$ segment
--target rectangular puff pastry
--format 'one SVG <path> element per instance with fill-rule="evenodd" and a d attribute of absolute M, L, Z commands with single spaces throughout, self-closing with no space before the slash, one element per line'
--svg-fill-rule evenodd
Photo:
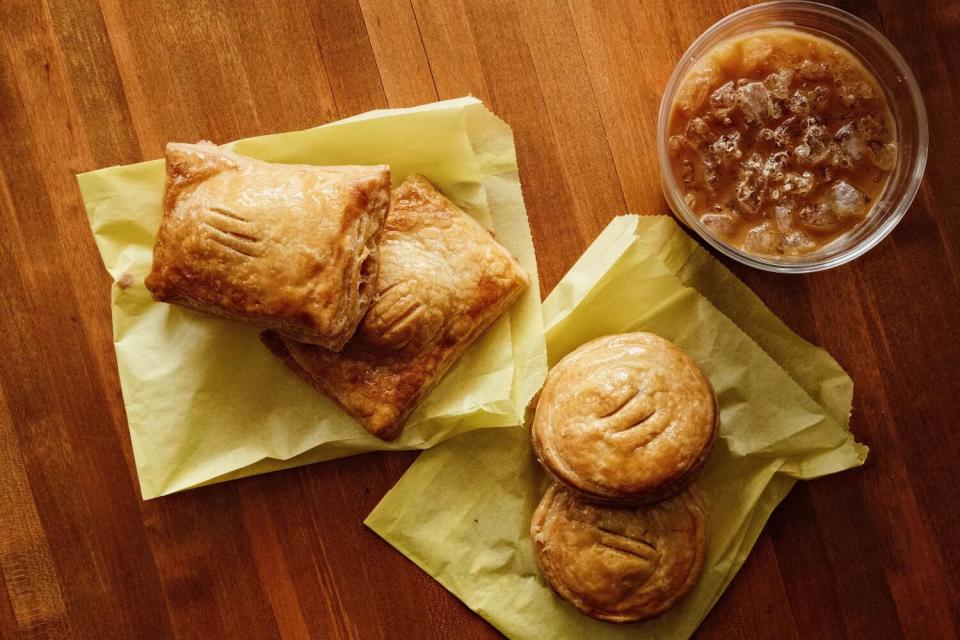
<path fill-rule="evenodd" d="M 269 331 L 261 335 L 268 348 L 310 384 L 335 400 L 376 436 L 389 441 L 396 436 L 419 400 L 432 388 L 475 339 L 506 310 L 530 282 L 526 274 L 506 249 L 484 228 L 444 196 L 424 177 L 412 176 L 392 192 L 391 205 L 381 243 L 381 264 L 375 299 L 352 340 L 338 353 L 301 343 Z"/>
<path fill-rule="evenodd" d="M 237 319 L 337 351 L 350 339 L 372 299 L 379 265 L 378 243 L 390 198 L 390 175 L 388 166 L 321 166 L 274 164 L 232 154 L 210 143 L 190 144 L 170 143 L 166 149 L 167 180 L 162 220 L 154 250 L 153 268 L 144 283 L 157 300 Z"/>

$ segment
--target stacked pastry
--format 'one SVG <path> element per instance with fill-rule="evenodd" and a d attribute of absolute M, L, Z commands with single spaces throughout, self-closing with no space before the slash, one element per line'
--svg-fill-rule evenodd
<path fill-rule="evenodd" d="M 532 445 L 539 461 L 555 480 L 535 511 L 530 529 L 542 574 L 557 593 L 587 615 L 607 622 L 631 622 L 655 616 L 667 610 L 693 587 L 703 566 L 706 550 L 706 509 L 701 492 L 691 484 L 707 459 L 718 427 L 718 408 L 712 387 L 696 362 L 669 341 L 647 332 L 602 337 L 585 344 L 563 358 L 549 373 L 535 405 L 531 428 Z"/>
<path fill-rule="evenodd" d="M 170 144 L 166 148 L 167 183 L 152 269 L 145 283 L 156 299 L 250 323 L 266 330 L 260 335 L 267 347 L 313 387 L 331 397 L 373 434 L 386 440 L 396 437 L 416 405 L 488 326 L 513 303 L 530 281 L 518 263 L 491 234 L 421 176 L 410 176 L 392 192 L 389 166 L 322 166 L 275 164 L 235 155 L 209 143 Z"/>

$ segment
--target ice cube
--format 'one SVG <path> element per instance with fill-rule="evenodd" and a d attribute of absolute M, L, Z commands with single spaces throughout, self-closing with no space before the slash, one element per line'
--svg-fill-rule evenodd
<path fill-rule="evenodd" d="M 767 76 L 764 80 L 764 84 L 768 91 L 774 98 L 783 99 L 787 99 L 790 94 L 790 87 L 793 77 L 793 71 L 784 68 Z"/>
<path fill-rule="evenodd" d="M 784 195 L 782 188 L 782 182 L 785 174 L 784 173 L 789 157 L 787 152 L 782 151 L 771 154 L 766 160 L 763 165 L 761 183 L 765 189 L 764 198 L 776 203 L 782 202 Z"/>
<path fill-rule="evenodd" d="M 762 82 L 750 82 L 738 89 L 738 101 L 747 123 L 762 123 L 765 119 L 779 117 L 779 110 L 772 100 L 769 93 Z"/>
<path fill-rule="evenodd" d="M 824 232 L 832 230 L 839 226 L 840 222 L 840 217 L 830 206 L 825 203 L 819 203 L 811 206 L 807 206 L 800 210 L 797 216 L 799 223 L 805 227 L 814 231 Z"/>
<path fill-rule="evenodd" d="M 708 124 L 702 118 L 696 117 L 690 120 L 687 126 L 684 134 L 687 139 L 696 146 L 699 147 L 706 145 L 712 136 L 712 132 Z"/>
<path fill-rule="evenodd" d="M 832 150 L 831 141 L 823 125 L 809 122 L 813 119 L 808 118 L 807 125 L 802 135 L 801 141 L 794 150 L 794 156 L 799 164 L 813 166 L 821 163 L 829 157 Z"/>
<path fill-rule="evenodd" d="M 774 213 L 774 218 L 777 229 L 782 234 L 786 233 L 792 229 L 793 225 L 793 215 L 796 204 L 791 200 L 786 200 L 775 205 L 773 209 Z"/>
<path fill-rule="evenodd" d="M 736 204 L 741 211 L 749 215 L 755 215 L 758 211 L 762 202 L 763 190 L 763 161 L 759 154 L 753 153 L 750 158 L 741 165 L 738 177 L 735 200 Z"/>
<path fill-rule="evenodd" d="M 859 190 L 846 180 L 840 179 L 831 186 L 829 193 L 829 203 L 832 209 L 841 219 L 852 216 L 858 216 L 863 214 L 870 199 L 867 195 Z"/>
<path fill-rule="evenodd" d="M 858 165 L 867 149 L 865 140 L 863 136 L 852 121 L 839 129 L 834 137 L 839 146 L 840 152 L 838 162 L 846 168 L 851 168 Z"/>
<path fill-rule="evenodd" d="M 808 194 L 812 191 L 814 184 L 814 177 L 812 172 L 806 171 L 801 173 L 787 172 L 782 173 L 780 179 L 774 186 L 769 189 L 769 199 L 775 202 L 780 202 L 786 199 L 798 196 L 803 196 Z"/>
<path fill-rule="evenodd" d="M 737 220 L 731 212 L 724 211 L 719 212 L 709 213 L 702 215 L 700 220 L 708 229 L 716 235 L 729 238 L 735 235 L 737 228 Z"/>
<path fill-rule="evenodd" d="M 789 157 L 788 153 L 784 151 L 780 151 L 770 155 L 764 164 L 763 171 L 763 176 L 765 180 L 774 180 L 778 181 L 782 180 L 784 176 L 783 172 L 788 163 Z"/>
<path fill-rule="evenodd" d="M 829 148 L 824 160 L 825 170 L 828 165 L 832 170 L 837 167 L 845 169 L 851 169 L 855 167 L 856 162 L 846 155 L 841 149 L 838 143 L 832 141 L 828 144 Z"/>
<path fill-rule="evenodd" d="M 846 80 L 854 78 L 855 70 L 854 66 L 848 61 L 844 61 L 837 64 L 836 62 L 832 71 L 832 79 L 835 85 L 840 85 Z"/>
<path fill-rule="evenodd" d="M 850 86 L 841 86 L 838 90 L 838 97 L 842 105 L 849 108 L 855 105 L 857 101 L 857 98 Z"/>
<path fill-rule="evenodd" d="M 897 145 L 892 142 L 884 144 L 885 143 L 873 142 L 869 143 L 869 157 L 872 163 L 878 168 L 885 171 L 891 171 L 896 164 L 897 154 Z"/>
<path fill-rule="evenodd" d="M 677 92 L 674 103 L 677 109 L 684 115 L 692 115 L 698 112 L 706 101 L 708 97 L 710 88 L 721 78 L 719 66 L 710 57 L 703 57 L 691 68 Z"/>
<path fill-rule="evenodd" d="M 805 171 L 799 174 L 790 172 L 785 174 L 782 187 L 785 194 L 792 195 L 806 195 L 812 191 L 814 184 L 814 174 L 809 171 Z"/>
<path fill-rule="evenodd" d="M 880 136 L 884 129 L 884 124 L 880 117 L 874 114 L 868 114 L 861 117 L 857 122 L 857 128 L 866 140 L 870 141 Z"/>
<path fill-rule="evenodd" d="M 863 103 L 872 100 L 875 96 L 873 89 L 866 83 L 862 81 L 856 81 L 851 83 L 842 85 L 838 90 L 838 96 L 841 103 L 846 107 L 852 107 Z"/>
<path fill-rule="evenodd" d="M 706 184 L 711 191 L 715 191 L 720 186 L 720 171 L 721 165 L 712 149 L 701 155 L 701 164 L 703 168 L 703 173 Z"/>
<path fill-rule="evenodd" d="M 693 163 L 688 158 L 682 161 L 681 177 L 682 183 L 689 185 L 694 183 L 696 179 L 696 172 Z"/>
<path fill-rule="evenodd" d="M 734 122 L 730 115 L 733 110 L 734 109 L 715 111 L 713 114 L 713 120 L 719 125 L 723 127 L 728 127 L 733 126 Z"/>
<path fill-rule="evenodd" d="M 827 79 L 830 75 L 830 70 L 826 63 L 821 62 L 817 63 L 810 60 L 805 60 L 796 71 L 799 78 L 805 81 L 814 81 Z"/>
<path fill-rule="evenodd" d="M 809 115 L 811 111 L 811 100 L 808 92 L 803 90 L 797 90 L 794 94 L 788 97 L 786 102 L 786 106 L 789 112 L 795 115 L 803 117 Z"/>
<path fill-rule="evenodd" d="M 720 172 L 728 171 L 732 172 L 735 164 L 743 156 L 740 147 L 740 134 L 737 130 L 723 135 L 716 139 L 710 147 L 702 156 L 702 163 L 707 184 L 712 190 L 716 190 L 720 184 Z"/>
<path fill-rule="evenodd" d="M 789 117 L 778 126 L 774 132 L 774 141 L 778 147 L 784 147 L 791 146 L 796 138 L 801 134 L 800 123 L 796 117 Z"/>
<path fill-rule="evenodd" d="M 689 147 L 688 142 L 684 136 L 678 135 L 672 135 L 668 140 L 668 149 L 671 155 L 677 156 Z"/>
<path fill-rule="evenodd" d="M 740 141 L 741 135 L 739 131 L 735 131 L 721 136 L 712 144 L 711 149 L 719 165 L 727 168 L 731 162 L 738 160 L 742 157 L 742 152 L 740 148 Z"/>
<path fill-rule="evenodd" d="M 821 85 L 814 88 L 812 101 L 811 102 L 814 109 L 818 111 L 822 110 L 826 105 L 829 99 L 829 89 L 826 87 Z"/>
<path fill-rule="evenodd" d="M 742 39 L 739 51 L 739 65 L 744 73 L 749 74 L 768 61 L 778 47 L 772 38 L 757 35 L 751 37 Z"/>
<path fill-rule="evenodd" d="M 778 235 L 772 223 L 767 220 L 749 230 L 746 234 L 744 241 L 744 249 L 753 253 L 766 254 L 772 254 L 776 252 L 778 244 Z"/>
<path fill-rule="evenodd" d="M 710 97 L 710 103 L 713 108 L 722 110 L 729 109 L 735 106 L 737 101 L 737 93 L 733 81 L 729 81 L 715 90 Z"/>
<path fill-rule="evenodd" d="M 780 241 L 779 249 L 784 255 L 793 256 L 808 253 L 816 248 L 816 243 L 807 234 L 802 231 L 794 230 L 783 234 Z"/>

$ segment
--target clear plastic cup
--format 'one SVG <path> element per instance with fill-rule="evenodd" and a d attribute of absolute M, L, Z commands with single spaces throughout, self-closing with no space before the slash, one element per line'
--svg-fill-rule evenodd
<path fill-rule="evenodd" d="M 671 76 L 661 102 L 658 121 L 658 154 L 663 192 L 676 216 L 720 252 L 744 264 L 765 270 L 784 273 L 803 273 L 824 270 L 844 264 L 862 255 L 889 234 L 908 210 L 919 188 L 928 155 L 928 126 L 924 102 L 915 78 L 901 55 L 883 35 L 864 21 L 846 12 L 823 4 L 798 0 L 789 0 L 759 4 L 733 13 L 710 27 L 687 50 Z M 698 60 L 722 41 L 750 32 L 770 28 L 792 28 L 835 42 L 854 54 L 875 77 L 885 93 L 888 105 L 896 123 L 897 161 L 884 190 L 860 225 L 818 250 L 795 257 L 757 255 L 734 246 L 708 230 L 685 202 L 672 171 L 668 152 L 669 122 L 676 93 L 689 71 Z"/>

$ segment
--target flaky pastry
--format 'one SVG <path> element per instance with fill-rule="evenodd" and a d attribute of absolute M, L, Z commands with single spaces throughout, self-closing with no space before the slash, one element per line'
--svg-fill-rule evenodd
<path fill-rule="evenodd" d="M 702 494 L 694 485 L 660 503 L 628 507 L 596 504 L 584 501 L 580 496 L 555 483 L 543 497 L 533 516 L 531 531 L 537 559 L 543 576 L 559 595 L 588 616 L 610 622 L 632 622 L 656 616 L 671 607 L 695 585 L 704 564 L 707 544 L 706 509 Z"/>
<path fill-rule="evenodd" d="M 684 488 L 707 460 L 718 425 L 718 412 L 714 390 L 696 362 L 669 341 L 649 333 L 631 333 L 601 337 L 583 345 L 567 355 L 550 370 L 537 402 L 530 436 L 538 459 L 559 481 L 591 500 L 615 503 L 637 503 L 660 499 Z"/>
<path fill-rule="evenodd" d="M 375 299 L 353 339 L 338 353 L 298 342 L 272 332 L 261 335 L 268 348 L 311 385 L 334 399 L 376 436 L 389 440 L 396 436 L 419 400 L 433 387 L 476 338 L 506 310 L 528 284 L 528 277 L 508 251 L 483 227 L 444 196 L 422 176 L 411 176 L 393 191 L 381 244 L 381 266 Z"/>
<path fill-rule="evenodd" d="M 379 260 L 378 242 L 389 201 L 390 175 L 388 166 L 320 166 L 273 164 L 233 154 L 209 143 L 191 144 L 170 143 L 166 148 L 167 180 L 162 219 L 155 246 L 152 269 L 144 283 L 156 299 L 274 329 L 299 340 L 339 350 L 352 335 L 370 303 L 375 286 Z"/>

